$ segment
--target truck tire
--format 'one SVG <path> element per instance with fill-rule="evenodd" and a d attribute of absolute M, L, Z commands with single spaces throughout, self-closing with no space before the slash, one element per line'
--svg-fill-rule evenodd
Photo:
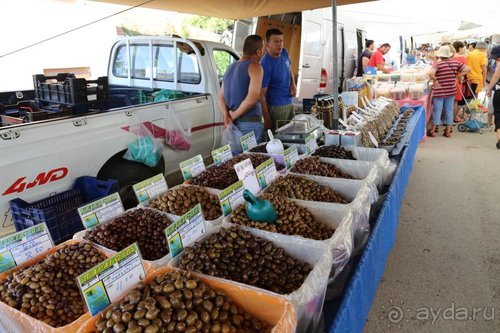
<path fill-rule="evenodd" d="M 161 158 L 157 166 L 153 167 L 149 167 L 141 163 L 127 160 L 122 158 L 124 152 L 118 154 L 118 158 L 113 157 L 102 167 L 97 176 L 97 178 L 105 180 L 108 179 L 114 179 L 118 181 L 120 189 L 119 191 L 121 199 L 125 209 L 128 209 L 137 206 L 138 202 L 133 190 L 132 187 L 136 183 L 154 176 L 160 173 L 164 173 L 165 167 L 163 158 Z"/>

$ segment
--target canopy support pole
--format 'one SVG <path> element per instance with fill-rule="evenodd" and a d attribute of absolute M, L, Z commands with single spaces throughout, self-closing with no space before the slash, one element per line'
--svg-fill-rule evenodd
<path fill-rule="evenodd" d="M 337 51 L 338 51 L 337 45 L 338 41 L 337 34 L 337 0 L 332 0 L 332 46 L 333 50 L 332 55 L 333 59 L 333 93 L 334 99 L 333 122 L 333 129 L 338 130 L 339 126 L 339 115 L 338 92 L 339 88 L 338 67 L 338 55 Z"/>

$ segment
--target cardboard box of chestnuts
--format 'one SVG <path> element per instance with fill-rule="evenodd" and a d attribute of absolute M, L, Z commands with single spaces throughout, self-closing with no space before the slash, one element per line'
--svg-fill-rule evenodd
<path fill-rule="evenodd" d="M 124 331 L 132 331 L 145 325 L 144 332 L 156 332 L 163 327 L 169 331 L 186 332 L 201 332 L 202 327 L 206 326 L 213 332 L 229 332 L 238 327 L 247 327 L 253 324 L 254 330 L 262 332 L 287 333 L 296 333 L 296 314 L 294 308 L 287 300 L 243 286 L 199 275 L 195 275 L 169 267 L 163 267 L 148 275 L 141 285 L 130 291 L 119 301 L 111 305 L 104 311 L 87 321 L 77 332 L 81 333 L 102 332 L 110 325 Z"/>
<path fill-rule="evenodd" d="M 3 326 L 7 327 L 11 332 L 41 332 L 45 333 L 76 332 L 91 316 L 87 309 L 76 282 L 76 277 L 111 256 L 111 254 L 96 248 L 89 243 L 70 240 L 45 252 L 10 270 L 0 274 L 0 316 Z M 150 265 L 144 265 L 148 272 L 152 272 Z"/>

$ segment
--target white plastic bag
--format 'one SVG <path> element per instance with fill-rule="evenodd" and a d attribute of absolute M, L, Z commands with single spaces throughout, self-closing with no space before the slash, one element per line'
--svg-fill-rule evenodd
<path fill-rule="evenodd" d="M 233 156 L 239 154 L 243 151 L 240 140 L 242 136 L 241 132 L 236 125 L 232 124 L 231 124 L 223 131 L 221 141 L 221 146 L 230 145 Z"/>
<path fill-rule="evenodd" d="M 188 151 L 191 146 L 191 123 L 190 121 L 183 123 L 175 113 L 174 109 L 167 111 L 166 124 L 166 130 L 165 141 L 172 149 L 177 150 L 183 150 Z"/>

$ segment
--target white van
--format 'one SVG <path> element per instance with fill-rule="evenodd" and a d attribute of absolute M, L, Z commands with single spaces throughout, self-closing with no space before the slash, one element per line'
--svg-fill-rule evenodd
<path fill-rule="evenodd" d="M 261 17 L 236 21 L 233 37 L 233 48 L 241 54 L 244 38 L 251 34 L 258 34 L 265 38 L 265 33 L 268 29 L 277 28 L 283 32 L 285 47 L 288 51 L 292 64 L 292 70 L 297 81 L 297 95 L 298 99 L 311 98 L 319 92 L 328 93 L 333 93 L 333 81 L 332 30 L 332 8 L 323 8 L 314 10 Z M 366 38 L 366 32 L 362 23 L 350 17 L 338 15 L 337 44 L 339 65 L 335 73 L 339 78 L 339 86 L 342 87 L 345 80 L 351 78 L 355 73 L 357 57 L 362 52 Z"/>

